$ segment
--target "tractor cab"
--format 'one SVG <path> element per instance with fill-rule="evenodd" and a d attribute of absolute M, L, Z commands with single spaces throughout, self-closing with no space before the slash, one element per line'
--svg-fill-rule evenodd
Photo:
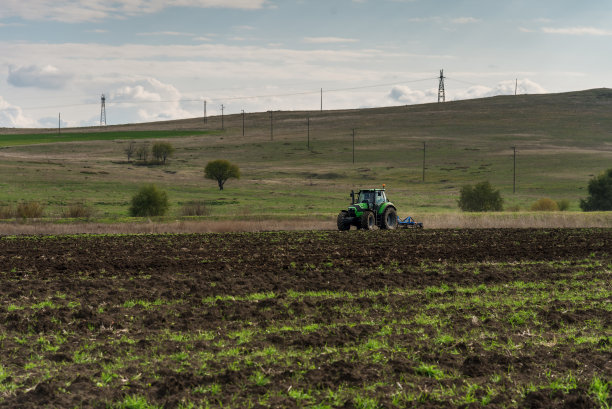
<path fill-rule="evenodd" d="M 367 204 L 370 210 L 374 210 L 380 207 L 384 203 L 388 202 L 384 190 L 380 189 L 368 189 L 366 190 L 360 190 L 357 199 L 357 203 L 363 203 Z M 355 202 L 351 203 L 355 205 Z"/>

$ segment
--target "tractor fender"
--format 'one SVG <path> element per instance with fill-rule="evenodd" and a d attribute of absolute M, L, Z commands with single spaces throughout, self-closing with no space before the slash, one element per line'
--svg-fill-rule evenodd
<path fill-rule="evenodd" d="M 387 208 L 390 207 L 397 211 L 397 210 L 393 203 L 389 202 L 385 203 L 384 203 L 379 207 L 378 212 L 379 215 L 382 215 Z"/>

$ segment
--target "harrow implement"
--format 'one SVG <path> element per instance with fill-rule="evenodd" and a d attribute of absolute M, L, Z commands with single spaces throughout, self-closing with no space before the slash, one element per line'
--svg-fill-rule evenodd
<path fill-rule="evenodd" d="M 413 218 L 409 216 L 402 220 L 398 215 L 398 227 L 403 228 L 412 228 L 416 229 L 423 228 L 423 223 L 421 222 L 416 222 Z"/>

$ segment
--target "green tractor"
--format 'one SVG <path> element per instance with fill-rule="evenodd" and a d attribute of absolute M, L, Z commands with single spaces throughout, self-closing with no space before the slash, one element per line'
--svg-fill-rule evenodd
<path fill-rule="evenodd" d="M 397 211 L 393 203 L 388 200 L 385 193 L 385 184 L 382 189 L 361 189 L 356 196 L 355 191 L 351 191 L 351 204 L 347 210 L 341 210 L 337 217 L 337 228 L 342 231 L 349 230 L 351 226 L 355 226 L 359 229 L 372 230 L 376 225 L 381 229 L 387 229 L 391 230 L 398 227 L 398 221 Z"/>

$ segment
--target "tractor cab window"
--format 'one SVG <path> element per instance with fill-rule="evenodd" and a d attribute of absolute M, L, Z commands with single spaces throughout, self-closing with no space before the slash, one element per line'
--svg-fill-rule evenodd
<path fill-rule="evenodd" d="M 382 191 L 377 191 L 376 194 L 376 205 L 379 205 L 385 202 L 386 202 L 386 197 L 384 192 Z"/>
<path fill-rule="evenodd" d="M 374 192 L 365 191 L 361 191 L 359 195 L 359 200 L 357 200 L 361 203 L 374 203 L 374 198 L 373 196 Z"/>

